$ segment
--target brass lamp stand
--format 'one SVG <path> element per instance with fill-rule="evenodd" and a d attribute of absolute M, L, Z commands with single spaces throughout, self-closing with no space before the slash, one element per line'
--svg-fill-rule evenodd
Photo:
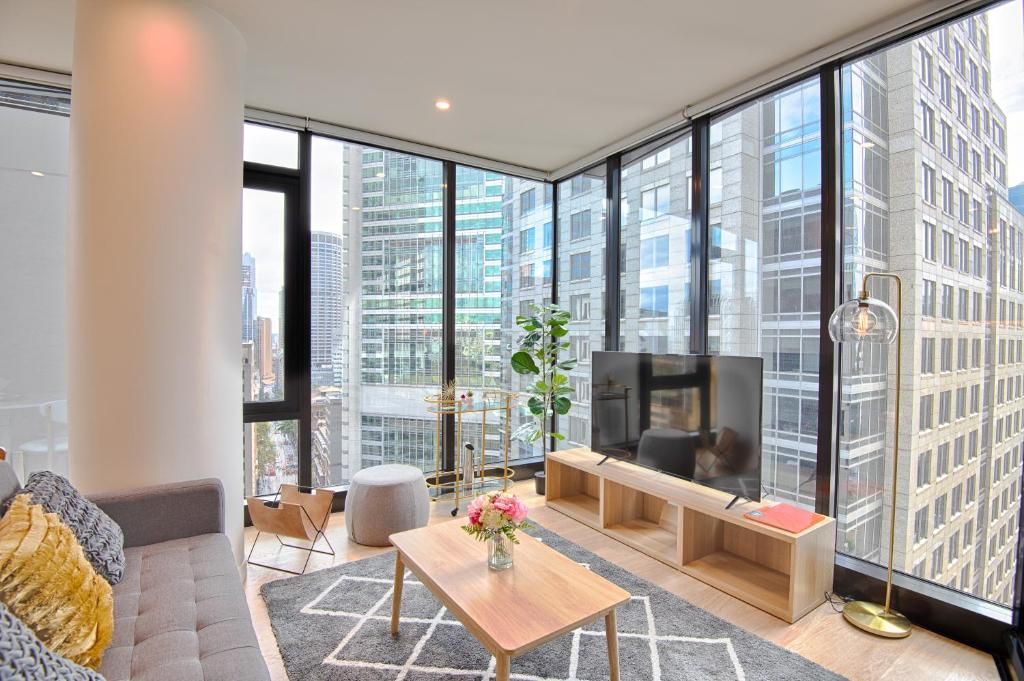
<path fill-rule="evenodd" d="M 898 475 L 902 348 L 901 344 L 902 294 L 902 280 L 896 273 L 872 273 L 865 274 L 858 298 L 842 304 L 832 313 L 829 322 L 829 334 L 835 342 L 857 341 L 887 344 L 896 343 L 895 414 L 895 428 L 893 453 L 892 494 L 889 534 L 889 553 L 884 604 L 862 601 L 850 601 L 843 609 L 844 618 L 858 628 L 873 634 L 890 638 L 902 638 L 910 635 L 912 626 L 908 618 L 891 609 L 891 601 Z M 869 297 L 868 280 L 873 277 L 892 279 L 896 283 L 897 303 L 896 313 L 885 302 Z"/>

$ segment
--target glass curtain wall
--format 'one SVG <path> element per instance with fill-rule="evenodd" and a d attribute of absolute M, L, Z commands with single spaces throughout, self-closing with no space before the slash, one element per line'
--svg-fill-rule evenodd
<path fill-rule="evenodd" d="M 607 206 L 606 166 L 602 165 L 577 175 L 558 184 L 558 254 L 558 304 L 572 315 L 567 338 L 570 345 L 567 357 L 579 359 L 577 367 L 568 374 L 575 392 L 570 413 L 557 419 L 557 430 L 567 438 L 559 443 L 560 449 L 590 444 L 591 389 L 591 352 L 604 349 L 605 329 L 605 265 Z"/>
<path fill-rule="evenodd" d="M 620 308 L 621 317 L 619 349 L 626 351 L 682 354 L 689 353 L 692 293 L 691 276 L 692 145 L 690 134 L 686 134 L 670 142 L 639 150 L 623 158 L 621 167 Z"/>
<path fill-rule="evenodd" d="M 442 162 L 406 154 L 316 137 L 312 144 L 311 324 L 312 478 L 313 485 L 343 485 L 361 468 L 386 463 L 402 463 L 433 471 L 437 430 L 436 421 L 427 414 L 424 398 L 441 384 L 443 219 Z"/>
<path fill-rule="evenodd" d="M 0 322 L 4 330 L 0 360 L 0 443 L 22 477 L 35 470 L 52 469 L 66 476 L 68 467 L 65 341 L 66 337 L 65 250 L 67 235 L 69 98 L 38 88 L 0 81 Z"/>
<path fill-rule="evenodd" d="M 1024 139 L 1015 134 L 1024 116 L 1019 84 L 1024 45 L 1021 1 L 980 13 L 847 65 L 843 70 L 844 298 L 853 296 L 865 271 L 890 271 L 904 281 L 903 352 L 899 465 L 894 562 L 897 570 L 1007 606 L 1012 603 L 1020 491 L 1024 395 Z M 887 555 L 893 432 L 895 354 L 868 347 L 843 349 L 839 482 L 839 549 L 871 561 Z M 872 294 L 893 298 L 894 292 L 872 285 Z"/>
<path fill-rule="evenodd" d="M 765 495 L 814 509 L 817 450 L 821 244 L 821 152 L 820 87 L 817 77 L 766 96 L 712 121 L 710 132 L 709 214 L 708 348 L 711 354 L 762 356 L 764 363 L 762 478 Z"/>
<path fill-rule="evenodd" d="M 508 362 L 522 334 L 515 322 L 517 315 L 530 315 L 530 305 L 550 304 L 552 299 L 552 266 L 553 226 L 551 185 L 458 165 L 456 172 L 456 330 L 456 381 L 460 392 L 473 389 L 475 397 L 483 398 L 488 389 L 523 391 L 531 380 L 512 371 Z M 492 464 L 503 459 L 502 429 L 507 425 L 499 412 L 488 412 L 485 454 Z M 540 443 L 529 444 L 517 441 L 510 443 L 509 456 L 511 460 L 542 455 Z M 463 440 L 480 444 L 483 424 L 478 414 L 464 422 Z M 513 409 L 512 431 L 531 417 L 521 398 Z"/>

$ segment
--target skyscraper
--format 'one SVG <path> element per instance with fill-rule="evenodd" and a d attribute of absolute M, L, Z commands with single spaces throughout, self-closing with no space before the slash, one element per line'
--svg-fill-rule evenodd
<path fill-rule="evenodd" d="M 1007 183 L 1006 116 L 992 96 L 987 14 L 979 14 L 863 61 L 848 70 L 852 79 L 862 73 L 881 107 L 858 107 L 853 111 L 864 116 L 864 136 L 852 139 L 854 155 L 871 141 L 864 159 L 879 158 L 888 171 L 882 184 L 865 174 L 864 193 L 872 198 L 848 197 L 847 210 L 877 214 L 889 228 L 889 243 L 873 250 L 869 220 L 858 221 L 865 259 L 852 258 L 855 268 L 887 268 L 904 279 L 904 357 L 901 472 L 897 490 L 896 567 L 928 580 L 1009 605 L 1011 598 L 1021 459 L 1021 420 L 1023 400 L 1020 371 L 1024 301 L 1021 262 L 1023 215 L 1011 205 Z M 880 443 L 892 444 L 875 410 L 891 410 L 891 394 L 878 393 L 877 405 L 860 412 L 856 425 Z M 852 462 L 861 457 L 846 439 L 843 444 Z M 878 364 L 878 378 L 883 381 L 886 366 Z M 888 549 L 887 537 L 881 537 L 880 549 Z M 857 445 L 865 453 L 877 447 Z M 886 505 L 880 515 L 888 521 Z M 867 129 L 874 120 L 882 125 Z"/>
<path fill-rule="evenodd" d="M 257 299 L 256 282 L 256 265 L 255 258 L 249 253 L 244 253 L 242 259 L 242 280 L 241 284 L 242 320 L 242 342 L 255 342 L 256 336 Z"/>
<path fill-rule="evenodd" d="M 311 375 L 313 388 L 336 385 L 336 367 L 343 337 L 349 331 L 345 322 L 345 311 L 343 265 L 344 261 L 343 242 L 341 235 L 315 230 L 311 236 Z"/>
<path fill-rule="evenodd" d="M 432 469 L 437 426 L 427 412 L 423 397 L 438 390 L 441 380 L 442 206 L 442 166 L 440 162 L 379 149 L 355 148 L 360 160 L 362 209 L 351 227 L 360 235 L 361 258 L 358 289 L 349 292 L 359 296 L 361 337 L 358 406 L 352 404 L 359 419 L 361 446 L 354 453 L 361 467 L 390 461 Z"/>
<path fill-rule="evenodd" d="M 846 169 L 844 207 L 846 216 L 845 297 L 851 297 L 864 271 L 895 271 L 904 281 L 902 412 L 896 519 L 895 568 L 1002 604 L 1010 604 L 1021 466 L 1022 384 L 1024 288 L 1022 258 L 1024 216 L 1011 203 L 1006 183 L 1006 116 L 992 96 L 987 17 L 982 13 L 860 61 L 844 69 L 844 88 L 852 98 L 844 122 L 844 154 L 853 161 Z M 839 494 L 840 549 L 852 554 L 876 559 L 887 552 L 888 480 L 891 476 L 892 355 L 867 347 L 844 352 Z M 881 287 L 876 295 L 893 295 Z"/>
<path fill-rule="evenodd" d="M 812 78 L 712 121 L 710 136 L 709 212 L 708 351 L 713 354 L 760 356 L 764 359 L 762 434 L 762 481 L 766 491 L 774 497 L 814 507 L 818 419 L 818 355 L 820 319 L 821 215 L 821 129 L 818 81 Z"/>
<path fill-rule="evenodd" d="M 272 324 L 272 319 L 265 317 L 257 317 L 256 324 L 257 329 L 255 346 L 256 350 L 256 362 L 261 384 L 261 391 L 266 391 L 268 387 L 273 387 L 275 383 Z"/>

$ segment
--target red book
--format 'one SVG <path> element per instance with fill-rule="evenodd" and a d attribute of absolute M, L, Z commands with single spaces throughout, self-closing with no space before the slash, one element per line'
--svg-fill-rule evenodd
<path fill-rule="evenodd" d="M 745 518 L 793 533 L 800 533 L 821 520 L 824 516 L 783 503 L 772 506 L 767 506 L 744 514 Z"/>

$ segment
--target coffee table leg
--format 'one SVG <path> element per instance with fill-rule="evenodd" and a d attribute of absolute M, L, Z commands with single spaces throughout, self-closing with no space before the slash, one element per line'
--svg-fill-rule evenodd
<path fill-rule="evenodd" d="M 399 631 L 401 600 L 402 591 L 404 583 L 404 573 L 405 569 L 400 552 L 396 550 L 396 560 L 394 582 L 391 624 L 391 632 L 393 636 L 397 636 Z"/>
<path fill-rule="evenodd" d="M 496 654 L 496 681 L 508 681 L 510 674 L 510 663 L 511 659 L 508 655 Z"/>
<path fill-rule="evenodd" d="M 606 616 L 606 635 L 609 661 L 610 677 L 610 681 L 619 681 L 619 661 L 616 626 L 616 617 L 615 610 L 611 610 Z"/>

